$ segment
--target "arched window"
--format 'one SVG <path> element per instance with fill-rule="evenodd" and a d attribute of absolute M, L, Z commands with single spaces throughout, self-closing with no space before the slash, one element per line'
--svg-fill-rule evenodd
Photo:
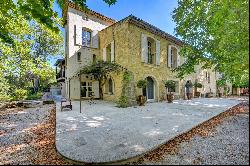
<path fill-rule="evenodd" d="M 111 78 L 109 78 L 108 83 L 108 90 L 109 94 L 113 94 L 113 82 Z"/>

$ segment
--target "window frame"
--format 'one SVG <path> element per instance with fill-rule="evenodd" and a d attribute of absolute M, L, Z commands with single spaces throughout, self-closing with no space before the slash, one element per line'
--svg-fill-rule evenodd
<path fill-rule="evenodd" d="M 92 31 L 88 29 L 84 28 L 82 28 L 82 46 L 87 47 L 91 47 L 92 45 Z"/>

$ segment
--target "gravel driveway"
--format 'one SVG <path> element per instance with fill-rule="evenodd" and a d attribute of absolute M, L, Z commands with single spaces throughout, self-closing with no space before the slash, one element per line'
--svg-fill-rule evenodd
<path fill-rule="evenodd" d="M 117 108 L 115 104 L 113 103 L 102 101 L 96 101 L 97 104 L 89 105 L 87 101 L 82 102 L 82 113 L 79 113 L 79 102 L 73 101 L 73 110 L 61 112 L 57 106 L 56 131 L 56 146 L 59 153 L 68 158 L 78 161 L 90 163 L 111 162 L 122 160 L 137 156 L 152 150 L 160 145 L 182 133 L 186 132 L 197 125 L 208 120 L 240 102 L 236 100 L 213 98 L 197 98 L 190 100 L 176 100 L 172 103 L 161 102 L 157 103 L 148 103 L 142 107 Z"/>

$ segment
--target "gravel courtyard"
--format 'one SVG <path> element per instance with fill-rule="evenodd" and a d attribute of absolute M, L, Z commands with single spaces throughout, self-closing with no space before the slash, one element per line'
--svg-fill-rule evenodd
<path fill-rule="evenodd" d="M 241 101 L 226 99 L 211 98 L 209 99 L 194 99 L 190 101 L 184 100 L 177 100 L 170 104 L 165 102 L 159 103 L 149 103 L 144 107 L 133 107 L 124 109 L 115 107 L 115 104 L 102 101 L 96 101 L 97 104 L 93 104 L 91 105 L 86 101 L 82 103 L 82 113 L 79 113 L 79 102 L 73 102 L 73 111 L 61 112 L 59 110 L 59 104 L 57 104 L 57 112 L 56 145 L 59 152 L 63 155 L 71 159 L 90 163 L 93 162 L 107 162 L 130 158 L 144 153 L 150 150 L 182 133 L 187 131 L 201 123 L 215 116 L 229 108 L 239 103 Z"/>
<path fill-rule="evenodd" d="M 139 159 L 115 164 L 150 164 L 174 164 L 178 165 L 183 164 L 244 164 L 249 165 L 249 102 L 246 104 L 240 104 L 227 111 L 220 116 L 210 120 L 206 123 L 186 133 L 181 135 L 161 146 L 154 151 L 146 154 Z M 0 165 L 19 165 L 23 164 L 44 165 L 68 165 L 75 164 L 64 160 L 61 156 L 56 153 L 55 146 L 55 113 L 53 105 L 46 105 L 41 107 L 25 109 L 21 108 L 0 109 Z"/>

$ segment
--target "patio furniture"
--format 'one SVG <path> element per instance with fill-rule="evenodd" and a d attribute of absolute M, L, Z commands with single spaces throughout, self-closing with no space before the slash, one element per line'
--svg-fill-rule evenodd
<path fill-rule="evenodd" d="M 88 101 L 90 105 L 92 104 L 96 104 L 94 101 L 94 96 L 96 95 L 92 94 L 95 92 L 90 92 L 91 94 L 90 95 L 90 99 Z"/>
<path fill-rule="evenodd" d="M 62 99 L 61 100 L 61 113 L 63 109 L 66 108 L 70 109 L 72 112 L 72 107 L 71 100 L 68 100 L 64 98 Z M 70 103 L 63 106 L 63 102 L 64 104 L 65 102 L 69 102 Z"/>

